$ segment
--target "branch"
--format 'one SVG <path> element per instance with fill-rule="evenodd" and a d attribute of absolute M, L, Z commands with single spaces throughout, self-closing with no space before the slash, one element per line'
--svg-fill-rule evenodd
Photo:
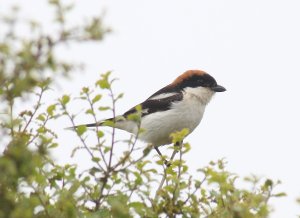
<path fill-rule="evenodd" d="M 166 180 L 167 175 L 166 170 L 170 165 L 167 165 L 167 168 L 164 167 L 164 174 L 162 178 L 159 186 L 156 192 L 155 199 L 156 200 L 158 200 L 159 191 L 161 190 Z M 173 160 L 175 156 L 178 151 L 176 148 L 175 148 L 172 154 L 171 158 L 169 162 L 171 163 Z M 178 142 L 177 144 L 176 142 L 174 146 L 178 146 Z M 179 145 L 181 149 L 182 143 L 182 142 Z"/>

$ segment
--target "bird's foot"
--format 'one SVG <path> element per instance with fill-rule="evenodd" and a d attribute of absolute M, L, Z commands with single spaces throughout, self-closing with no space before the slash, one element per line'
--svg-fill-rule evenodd
<path fill-rule="evenodd" d="M 164 163 L 167 168 L 171 166 L 171 161 L 165 160 L 164 159 Z"/>

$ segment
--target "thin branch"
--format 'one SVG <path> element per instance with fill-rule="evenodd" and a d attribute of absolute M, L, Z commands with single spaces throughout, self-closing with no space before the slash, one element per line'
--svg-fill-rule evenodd
<path fill-rule="evenodd" d="M 172 200 L 173 204 L 174 204 L 178 195 L 177 196 L 176 192 L 178 189 L 180 182 L 181 176 L 182 160 L 182 140 L 181 143 L 178 145 L 180 146 L 179 149 L 179 154 L 180 152 L 179 158 L 179 162 L 180 160 L 178 167 L 177 181 L 176 182 L 173 194 L 173 198 Z M 178 146 L 177 144 L 176 146 Z"/>
<path fill-rule="evenodd" d="M 158 200 L 159 192 L 162 188 L 165 182 L 167 176 L 166 169 L 164 166 L 164 174 L 162 178 L 158 188 L 155 195 L 154 200 L 157 201 Z"/>
<path fill-rule="evenodd" d="M 91 100 L 89 95 L 88 94 L 87 92 L 86 96 L 88 101 L 90 105 L 90 107 L 93 113 L 92 114 L 95 124 L 96 123 L 98 122 L 96 117 L 95 114 L 94 105 Z M 103 152 L 101 148 L 100 147 L 99 151 L 102 158 L 106 167 L 107 168 L 108 168 L 108 164 L 107 163 Z M 98 125 L 96 125 L 96 135 L 99 130 Z M 99 145 L 101 144 L 100 139 L 98 136 L 97 139 Z"/>
<path fill-rule="evenodd" d="M 166 169 L 164 166 L 164 174 L 162 178 L 159 186 L 156 192 L 155 199 L 156 201 L 158 198 L 158 196 L 159 192 L 162 188 L 166 180 L 167 174 L 166 175 L 166 170 L 169 166 L 168 165 Z M 177 152 L 178 152 L 177 149 L 174 149 L 174 150 L 172 154 L 171 158 L 169 162 L 172 162 Z"/>
<path fill-rule="evenodd" d="M 35 193 L 37 196 L 39 200 L 39 201 L 43 207 L 45 212 L 46 217 L 52 218 L 51 217 L 47 209 L 47 203 L 44 202 L 39 193 L 33 185 L 30 185 L 31 187 L 35 192 Z"/>
<path fill-rule="evenodd" d="M 32 135 L 32 138 L 28 141 L 26 145 L 28 146 L 35 141 L 36 138 L 40 136 L 40 133 L 38 132 L 36 132 L 35 135 Z M 46 126 L 46 125 L 49 120 L 50 116 L 48 114 L 47 116 L 43 122 L 44 123 L 40 126 L 44 126 L 42 127 Z"/>
<path fill-rule="evenodd" d="M 115 141 L 114 142 L 115 138 L 115 126 L 113 125 L 112 129 L 112 133 L 111 146 L 109 158 L 108 170 L 110 170 L 112 162 L 112 158 L 113 152 Z M 113 121 L 114 125 L 116 121 L 116 120 L 115 117 L 116 119 L 116 115 L 115 106 L 116 100 L 114 98 L 114 94 L 111 88 L 109 88 L 110 93 L 112 100 L 112 105 Z"/>
<path fill-rule="evenodd" d="M 46 89 L 45 88 L 41 88 L 41 92 L 37 95 L 39 96 L 38 99 L 37 103 L 34 108 L 34 110 L 25 126 L 22 132 L 23 133 L 25 133 L 33 118 L 37 112 L 41 105 L 41 101 L 43 94 Z"/>
<path fill-rule="evenodd" d="M 13 116 L 13 111 L 14 99 L 10 99 L 9 102 L 10 112 L 9 110 L 10 115 L 10 119 L 11 123 L 10 127 L 12 139 L 14 136 L 14 130 L 13 126 L 14 128 L 13 121 L 14 117 Z"/>
<path fill-rule="evenodd" d="M 103 181 L 99 196 L 98 200 L 98 204 L 96 205 L 96 209 L 99 209 L 102 196 L 103 196 L 103 192 L 106 185 L 108 181 L 109 176 L 112 171 L 111 167 L 112 161 L 113 150 L 115 142 L 115 129 L 114 125 L 113 125 L 111 145 L 109 157 L 109 161 L 107 171 L 106 170 L 103 179 Z M 109 88 L 110 93 L 112 100 L 112 104 L 113 104 L 112 108 L 113 116 L 113 123 L 115 123 L 115 119 L 116 115 L 115 110 L 115 101 L 113 92 L 111 88 Z"/>
<path fill-rule="evenodd" d="M 136 144 L 139 136 L 139 132 L 141 131 L 138 131 L 137 136 L 136 134 L 135 139 L 129 152 L 124 156 L 123 160 L 126 160 L 131 155 L 134 150 Z M 141 157 L 134 161 L 129 163 L 126 167 L 122 168 L 125 169 L 132 165 L 133 164 L 134 164 L 142 160 L 147 154 L 143 154 Z M 114 170 L 119 166 L 124 163 L 122 162 L 124 161 L 119 161 L 119 162 L 115 164 L 112 168 L 112 170 Z M 138 129 L 140 129 L 140 124 L 139 127 Z"/>
<path fill-rule="evenodd" d="M 89 148 L 87 144 L 86 144 L 84 139 L 76 132 L 76 133 L 84 147 L 92 158 L 94 159 L 95 157 L 91 150 Z M 75 128 L 76 125 L 75 124 L 73 118 L 67 111 L 65 105 L 61 104 L 67 116 L 71 122 L 73 127 Z M 105 172 L 105 170 L 99 162 L 96 162 L 96 163 L 101 170 Z"/>
<path fill-rule="evenodd" d="M 200 190 L 201 185 L 204 183 L 204 180 L 205 182 L 207 177 L 205 176 L 200 183 L 199 187 L 195 188 L 195 189 L 192 193 L 188 195 L 187 199 L 184 201 L 183 205 L 187 203 L 191 197 L 192 196 L 199 190 Z"/>

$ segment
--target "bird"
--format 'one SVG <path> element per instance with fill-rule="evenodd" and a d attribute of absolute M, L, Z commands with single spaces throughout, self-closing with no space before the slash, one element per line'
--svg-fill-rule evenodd
<path fill-rule="evenodd" d="M 227 91 L 223 86 L 219 85 L 213 77 L 204 71 L 200 70 L 188 70 L 176 78 L 173 82 L 157 91 L 140 104 L 140 111 L 137 106 L 133 107 L 121 115 L 94 123 L 87 124 L 83 124 L 84 126 L 89 127 L 104 126 L 111 125 L 111 122 L 106 121 L 112 121 L 115 128 L 124 130 L 139 137 L 138 139 L 152 145 L 160 156 L 162 155 L 158 148 L 163 145 L 172 144 L 172 139 L 171 134 L 177 131 L 180 131 L 185 128 L 189 130 L 189 134 L 198 126 L 202 119 L 206 107 L 216 92 L 222 92 Z M 132 119 L 129 119 L 130 115 L 134 114 L 140 112 L 140 120 L 139 123 Z M 83 125 L 73 126 L 76 128 Z M 140 133 L 139 129 L 143 129 Z"/>

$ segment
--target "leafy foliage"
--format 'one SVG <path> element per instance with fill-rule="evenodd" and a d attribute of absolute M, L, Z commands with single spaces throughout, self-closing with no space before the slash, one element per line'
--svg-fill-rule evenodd
<path fill-rule="evenodd" d="M 58 58 L 54 52 L 57 46 L 73 41 L 101 40 L 107 31 L 103 26 L 100 18 L 93 18 L 90 23 L 79 26 L 66 28 L 67 19 L 66 15 L 72 10 L 72 6 L 65 5 L 57 0 L 53 0 L 48 3 L 55 8 L 55 24 L 60 25 L 59 31 L 50 35 L 38 34 L 41 27 L 38 23 L 34 22 L 33 33 L 34 37 L 25 39 L 17 35 L 15 28 L 18 22 L 14 14 L 1 20 L 1 25 L 7 25 L 7 31 L 1 39 L 0 48 L 0 98 L 2 102 L 0 107 L 1 135 L 0 141 L 2 152 L 0 156 L 0 217 L 24 218 L 29 217 L 157 217 L 165 216 L 170 217 L 267 217 L 272 209 L 268 204 L 270 197 L 282 197 L 285 193 L 272 193 L 277 184 L 271 180 L 261 181 L 255 177 L 245 178 L 245 183 L 249 183 L 249 189 L 238 188 L 237 182 L 241 182 L 241 178 L 225 169 L 226 161 L 220 160 L 209 163 L 207 167 L 201 167 L 197 173 L 192 175 L 184 159 L 184 155 L 190 150 L 190 144 L 181 142 L 188 132 L 187 128 L 172 135 L 174 144 L 173 149 L 178 158 L 171 159 L 169 168 L 165 166 L 164 159 L 157 157 L 150 157 L 151 146 L 139 145 L 137 138 L 131 136 L 128 140 L 118 141 L 114 127 L 114 122 L 106 123 L 113 128 L 109 135 L 98 127 L 90 131 L 84 126 L 74 128 L 74 136 L 81 142 L 73 151 L 73 155 L 80 150 L 85 150 L 89 155 L 92 167 L 83 171 L 79 170 L 77 165 L 68 164 L 60 165 L 55 163 L 50 151 L 62 145 L 57 144 L 55 130 L 48 128 L 48 122 L 67 116 L 73 128 L 76 124 L 76 117 L 69 109 L 70 104 L 79 99 L 89 105 L 84 114 L 97 122 L 96 113 L 110 111 L 116 120 L 116 102 L 122 98 L 122 94 L 115 94 L 113 90 L 114 80 L 109 72 L 101 75 L 94 88 L 83 87 L 77 99 L 65 94 L 51 105 L 43 108 L 44 94 L 54 82 L 56 77 L 69 74 L 76 65 L 68 63 Z M 129 118 L 139 124 L 141 108 L 137 107 L 137 114 Z M 28 109 L 19 106 L 21 102 L 25 102 L 29 98 L 34 104 L 28 103 Z M 109 96 L 112 104 L 106 105 L 102 99 Z M 93 137 L 92 144 L 86 139 Z M 122 146 L 116 145 L 122 142 Z"/>

